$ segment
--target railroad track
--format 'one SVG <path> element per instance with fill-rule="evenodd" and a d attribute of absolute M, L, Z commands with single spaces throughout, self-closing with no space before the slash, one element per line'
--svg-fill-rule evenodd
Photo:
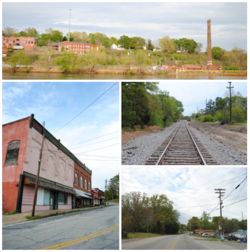
<path fill-rule="evenodd" d="M 157 148 L 157 149 L 146 162 L 146 165 L 218 165 L 211 156 L 206 150 L 201 143 L 196 137 L 192 135 L 192 131 L 188 127 L 187 122 L 182 120 L 178 123 L 176 127 L 167 139 L 163 142 L 161 146 Z"/>

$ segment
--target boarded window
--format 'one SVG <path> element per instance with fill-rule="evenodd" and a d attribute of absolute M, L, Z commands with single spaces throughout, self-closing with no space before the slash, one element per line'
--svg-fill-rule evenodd
<path fill-rule="evenodd" d="M 83 187 L 83 180 L 81 176 L 80 186 Z"/>
<path fill-rule="evenodd" d="M 18 160 L 18 156 L 19 150 L 20 142 L 21 141 L 18 140 L 10 142 L 8 146 L 6 159 L 5 162 L 5 166 L 10 165 L 16 165 Z"/>
<path fill-rule="evenodd" d="M 87 191 L 87 180 L 85 178 L 85 188 Z"/>

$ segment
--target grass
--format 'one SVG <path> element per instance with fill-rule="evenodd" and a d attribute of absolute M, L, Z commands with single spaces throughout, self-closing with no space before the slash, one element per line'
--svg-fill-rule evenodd
<path fill-rule="evenodd" d="M 163 235 L 151 233 L 143 233 L 137 232 L 139 233 L 135 232 L 137 233 L 128 232 L 128 239 L 137 239 L 135 238 L 143 239 L 147 238 L 156 237 L 163 236 Z"/>
<path fill-rule="evenodd" d="M 31 216 L 27 216 L 25 217 L 29 220 L 34 220 L 43 218 L 39 215 L 37 215 L 33 217 Z"/>
<path fill-rule="evenodd" d="M 15 209 L 13 212 L 9 213 L 8 211 L 4 210 L 2 214 L 5 215 L 12 215 L 19 214 Z"/>
<path fill-rule="evenodd" d="M 109 200 L 109 202 L 119 203 L 119 199 L 120 198 L 116 199 Z"/>

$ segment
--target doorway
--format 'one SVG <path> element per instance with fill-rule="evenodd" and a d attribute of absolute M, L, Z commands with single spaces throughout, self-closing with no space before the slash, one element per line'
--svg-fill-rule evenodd
<path fill-rule="evenodd" d="M 50 210 L 53 210 L 58 209 L 58 192 L 54 191 L 50 191 Z"/>

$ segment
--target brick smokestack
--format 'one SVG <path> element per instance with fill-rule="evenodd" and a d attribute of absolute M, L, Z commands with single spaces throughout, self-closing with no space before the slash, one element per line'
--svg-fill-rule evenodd
<path fill-rule="evenodd" d="M 212 65 L 212 55 L 211 40 L 211 20 L 207 20 L 207 65 Z"/>

